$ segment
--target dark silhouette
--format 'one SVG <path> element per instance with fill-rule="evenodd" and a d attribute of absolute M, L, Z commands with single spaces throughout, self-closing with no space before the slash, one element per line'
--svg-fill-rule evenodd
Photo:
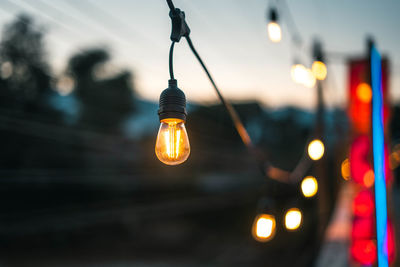
<path fill-rule="evenodd" d="M 78 54 L 72 57 L 69 62 L 69 70 L 76 81 L 76 96 L 82 105 L 81 110 L 79 124 L 85 128 L 112 133 L 118 132 L 124 119 L 134 111 L 133 92 L 131 84 L 131 74 L 126 71 L 114 77 L 100 80 L 96 80 L 94 74 L 95 68 L 102 64 L 105 64 L 109 58 L 108 51 L 101 49 L 93 49 Z"/>

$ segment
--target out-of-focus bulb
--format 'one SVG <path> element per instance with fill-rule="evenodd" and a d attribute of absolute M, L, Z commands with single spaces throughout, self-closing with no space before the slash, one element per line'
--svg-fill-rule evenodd
<path fill-rule="evenodd" d="M 372 90 L 369 84 L 365 83 L 362 83 L 358 85 L 356 89 L 356 95 L 358 99 L 362 102 L 367 103 L 371 102 L 372 98 Z"/>
<path fill-rule="evenodd" d="M 306 73 L 305 78 L 303 82 L 303 85 L 309 88 L 315 87 L 314 86 L 316 82 L 316 79 L 313 73 L 310 69 L 306 69 Z"/>
<path fill-rule="evenodd" d="M 296 230 L 300 227 L 302 220 L 302 214 L 300 210 L 296 208 L 292 208 L 288 210 L 285 215 L 285 225 L 286 229 L 291 230 Z"/>
<path fill-rule="evenodd" d="M 267 214 L 260 214 L 255 218 L 252 229 L 252 234 L 254 239 L 260 242 L 265 242 L 273 238 L 275 234 L 276 223 L 275 218 L 274 216 Z"/>
<path fill-rule="evenodd" d="M 269 39 L 273 42 L 280 42 L 282 38 L 282 34 L 280 25 L 276 22 L 274 21 L 272 21 L 268 23 L 268 31 Z"/>
<path fill-rule="evenodd" d="M 183 163 L 189 157 L 190 151 L 190 146 L 188 137 L 184 123 L 184 121 L 180 119 L 163 119 L 160 126 L 156 142 L 155 151 L 158 159 L 162 162 L 168 165 L 177 165 Z"/>
<path fill-rule="evenodd" d="M 311 141 L 308 146 L 308 153 L 309 157 L 313 160 L 318 160 L 322 158 L 324 154 L 324 145 L 322 141 L 317 139 Z"/>
<path fill-rule="evenodd" d="M 291 76 L 294 82 L 301 84 L 303 84 L 305 80 L 307 75 L 307 71 L 303 64 L 294 64 L 291 68 Z"/>
<path fill-rule="evenodd" d="M 350 162 L 348 158 L 347 158 L 342 162 L 341 167 L 341 173 L 344 180 L 349 180 L 351 176 L 350 169 Z"/>
<path fill-rule="evenodd" d="M 301 184 L 301 188 L 302 192 L 305 197 L 312 197 L 317 193 L 318 189 L 318 184 L 316 178 L 312 176 L 308 176 L 304 178 Z"/>
<path fill-rule="evenodd" d="M 319 80 L 323 80 L 326 78 L 327 74 L 327 68 L 325 64 L 321 61 L 314 61 L 311 69 L 313 74 L 315 78 Z"/>

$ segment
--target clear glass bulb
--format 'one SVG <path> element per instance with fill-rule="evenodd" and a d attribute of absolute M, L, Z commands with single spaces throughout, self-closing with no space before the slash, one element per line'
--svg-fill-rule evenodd
<path fill-rule="evenodd" d="M 280 26 L 278 23 L 272 21 L 268 23 L 268 33 L 269 37 L 272 42 L 280 42 L 282 38 L 282 34 Z"/>
<path fill-rule="evenodd" d="M 188 159 L 190 152 L 190 146 L 188 137 L 184 123 L 184 121 L 180 119 L 170 118 L 172 119 L 165 119 L 161 120 L 161 123 L 157 137 L 155 149 L 155 152 L 158 159 L 165 164 L 170 165 L 177 165 L 182 163 Z"/>

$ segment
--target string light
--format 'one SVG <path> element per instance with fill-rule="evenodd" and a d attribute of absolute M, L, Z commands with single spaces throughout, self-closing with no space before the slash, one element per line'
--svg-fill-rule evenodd
<path fill-rule="evenodd" d="M 361 83 L 357 86 L 356 90 L 356 94 L 358 99 L 362 102 L 366 103 L 370 103 L 372 99 L 372 90 L 369 84 L 365 83 Z"/>
<path fill-rule="evenodd" d="M 311 141 L 308 146 L 308 154 L 311 159 L 316 161 L 322 158 L 324 154 L 324 149 L 325 151 L 324 145 L 322 141 L 318 139 L 314 139 L 316 140 Z"/>
<path fill-rule="evenodd" d="M 300 227 L 302 220 L 302 215 L 301 211 L 297 208 L 292 208 L 288 210 L 285 215 L 285 226 L 287 230 L 296 230 Z"/>
<path fill-rule="evenodd" d="M 294 82 L 298 83 L 299 84 L 304 84 L 304 83 L 306 79 L 307 73 L 307 69 L 303 66 L 305 65 L 299 64 L 293 64 L 291 68 L 291 76 Z"/>
<path fill-rule="evenodd" d="M 344 180 L 349 180 L 351 175 L 350 172 L 350 162 L 348 158 L 347 158 L 342 162 L 341 167 L 341 173 Z"/>
<path fill-rule="evenodd" d="M 259 214 L 255 219 L 252 228 L 252 234 L 254 239 L 260 242 L 266 242 L 270 240 L 274 237 L 275 233 L 276 223 L 275 218 L 273 215 L 267 214 Z"/>
<path fill-rule="evenodd" d="M 269 22 L 267 28 L 268 26 L 268 33 L 269 39 L 273 42 L 280 42 L 282 38 L 282 33 L 281 28 L 278 22 L 278 17 L 277 10 L 274 8 L 270 8 L 269 13 Z"/>
<path fill-rule="evenodd" d="M 312 197 L 317 193 L 318 189 L 318 183 L 315 177 L 311 176 L 306 176 L 301 183 L 301 189 L 304 196 L 308 198 Z"/>
<path fill-rule="evenodd" d="M 314 61 L 311 69 L 314 76 L 317 80 L 323 80 L 326 78 L 327 74 L 327 68 L 325 64 L 321 61 Z"/>

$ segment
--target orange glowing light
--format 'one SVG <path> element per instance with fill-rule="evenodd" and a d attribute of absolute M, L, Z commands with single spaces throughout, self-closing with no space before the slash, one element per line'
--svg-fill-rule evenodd
<path fill-rule="evenodd" d="M 362 83 L 358 85 L 356 89 L 356 94 L 357 96 L 360 101 L 366 103 L 370 103 L 372 99 L 372 90 L 369 84 L 366 83 Z"/>
<path fill-rule="evenodd" d="M 179 119 L 163 119 L 161 123 L 156 142 L 155 151 L 158 159 L 162 162 L 168 165 L 175 165 L 183 163 L 189 156 L 190 152 L 190 147 L 188 138 L 185 126 L 183 120 Z"/>
<path fill-rule="evenodd" d="M 301 184 L 301 189 L 304 196 L 310 198 L 308 197 L 312 197 L 317 193 L 318 189 L 318 183 L 315 177 L 311 176 L 308 176 L 304 178 Z"/>
<path fill-rule="evenodd" d="M 312 72 L 316 79 L 319 80 L 323 80 L 326 78 L 327 74 L 327 68 L 325 64 L 323 62 L 319 61 L 314 61 L 312 65 Z"/>
<path fill-rule="evenodd" d="M 374 182 L 374 174 L 373 170 L 369 169 L 371 170 L 369 170 L 365 173 L 363 178 L 363 182 L 366 187 L 370 187 L 373 186 Z"/>
<path fill-rule="evenodd" d="M 347 158 L 342 162 L 341 167 L 341 173 L 344 180 L 349 180 L 351 176 L 350 171 L 350 162 L 348 158 Z"/>
<path fill-rule="evenodd" d="M 300 210 L 296 208 L 292 208 L 288 210 L 285 215 L 285 226 L 287 230 L 296 230 L 300 227 L 302 220 L 302 214 Z"/>
<path fill-rule="evenodd" d="M 275 218 L 274 216 L 267 214 L 259 214 L 255 219 L 252 228 L 252 234 L 254 239 L 260 242 L 266 242 L 273 238 L 275 234 L 276 223 Z"/>
<path fill-rule="evenodd" d="M 325 151 L 324 145 L 322 141 L 318 139 L 314 139 L 316 140 L 311 141 L 308 146 L 308 153 L 309 157 L 313 160 L 318 160 L 322 158 L 324 154 L 324 149 Z"/>
<path fill-rule="evenodd" d="M 268 31 L 269 39 L 273 42 L 280 42 L 282 38 L 282 34 L 280 25 L 278 23 L 274 22 L 269 22 L 267 28 L 268 26 Z"/>

